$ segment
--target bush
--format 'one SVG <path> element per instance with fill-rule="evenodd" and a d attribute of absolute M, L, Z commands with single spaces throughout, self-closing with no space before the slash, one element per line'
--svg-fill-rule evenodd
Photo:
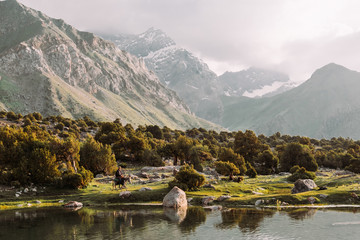
<path fill-rule="evenodd" d="M 314 172 L 307 171 L 304 167 L 302 167 L 297 170 L 290 176 L 288 178 L 289 181 L 294 182 L 299 179 L 312 179 L 312 180 L 316 178 L 316 176 Z"/>
<path fill-rule="evenodd" d="M 175 176 L 175 180 L 169 183 L 169 187 L 171 188 L 175 186 L 177 186 L 185 191 L 189 190 L 193 190 L 198 188 L 204 184 L 205 182 L 205 177 L 194 170 L 193 166 L 185 165 L 181 167 L 179 171 Z"/>
<path fill-rule="evenodd" d="M 90 183 L 93 178 L 93 174 L 88 170 L 87 170 L 83 167 L 81 167 L 78 172 L 79 173 L 75 173 L 69 172 L 71 173 L 65 173 L 62 178 L 62 187 L 67 188 L 76 189 L 80 188 L 84 188 Z"/>
<path fill-rule="evenodd" d="M 255 178 L 257 177 L 257 173 L 254 167 L 249 163 L 246 164 L 247 170 L 246 175 L 250 177 L 251 178 Z"/>

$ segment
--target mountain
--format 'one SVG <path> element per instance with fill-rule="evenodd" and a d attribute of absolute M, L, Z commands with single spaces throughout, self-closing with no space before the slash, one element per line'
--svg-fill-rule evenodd
<path fill-rule="evenodd" d="M 45 115 L 62 115 L 68 117 L 78 118 L 87 115 L 97 120 L 113 120 L 120 117 L 124 123 L 165 125 L 169 127 L 182 129 L 201 126 L 208 128 L 217 126 L 194 116 L 185 103 L 180 100 L 176 93 L 164 87 L 154 73 L 148 70 L 143 61 L 119 49 L 113 44 L 98 37 L 91 33 L 79 31 L 67 24 L 63 20 L 51 18 L 38 11 L 29 8 L 14 0 L 0 1 L 0 108 L 11 111 L 26 113 L 37 111 Z"/>
<path fill-rule="evenodd" d="M 177 93 L 197 116 L 218 123 L 220 122 L 222 113 L 222 107 L 217 76 L 214 72 L 212 72 L 204 62 L 185 49 L 177 46 L 175 42 L 162 31 L 154 28 L 150 28 L 144 33 L 137 35 L 128 35 L 124 34 L 112 35 L 101 35 L 106 39 L 113 41 L 119 48 L 124 50 L 141 58 L 145 61 L 147 67 L 153 71 L 159 78 L 162 83 Z"/>
<path fill-rule="evenodd" d="M 204 62 L 189 51 L 176 45 L 174 41 L 162 31 L 158 29 L 150 28 L 145 32 L 138 35 L 132 34 L 125 34 L 111 35 L 101 34 L 104 38 L 114 42 L 120 48 L 145 60 L 146 66 L 154 72 L 159 78 L 162 83 L 177 93 L 189 106 L 192 111 L 198 116 L 213 122 L 221 124 L 223 112 L 223 105 L 221 99 L 222 95 L 229 96 L 268 97 L 284 92 L 294 87 L 289 80 L 288 76 L 284 74 L 258 68 L 254 68 L 234 73 L 228 72 L 218 77 Z"/>
<path fill-rule="evenodd" d="M 232 130 L 239 130 L 251 129 L 260 134 L 270 135 L 276 132 L 292 135 L 303 135 L 315 138 L 348 137 L 356 139 L 360 139 L 360 129 L 359 125 L 360 117 L 360 95 L 358 91 L 360 88 L 360 73 L 332 63 L 325 66 L 314 72 L 310 79 L 301 85 L 284 93 L 269 98 L 253 99 L 242 97 L 223 97 L 224 109 L 224 118 L 223 125 Z"/>
<path fill-rule="evenodd" d="M 253 67 L 249 68 L 249 69 L 237 72 L 225 72 L 223 75 L 219 76 L 219 83 L 225 96 L 233 96 L 258 97 L 266 97 L 273 96 L 291 89 L 296 86 L 290 82 L 290 80 L 288 76 L 282 73 L 277 72 Z"/>

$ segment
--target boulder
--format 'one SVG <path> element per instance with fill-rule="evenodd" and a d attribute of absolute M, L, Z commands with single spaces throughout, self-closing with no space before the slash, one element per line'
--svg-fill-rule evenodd
<path fill-rule="evenodd" d="M 213 196 L 208 196 L 203 198 L 202 199 L 202 205 L 207 205 L 215 200 L 215 197 Z"/>
<path fill-rule="evenodd" d="M 129 198 L 131 196 L 131 192 L 129 191 L 123 191 L 125 192 L 120 192 L 119 195 L 120 198 L 124 199 L 125 198 Z"/>
<path fill-rule="evenodd" d="M 163 206 L 166 207 L 174 208 L 187 207 L 187 201 L 185 192 L 179 188 L 175 186 L 164 198 L 163 201 Z"/>
<path fill-rule="evenodd" d="M 313 180 L 309 179 L 299 179 L 294 183 L 294 187 L 291 191 L 292 194 L 294 194 L 309 191 L 315 188 L 317 188 L 317 186 Z"/>
<path fill-rule="evenodd" d="M 231 198 L 231 196 L 227 195 L 223 195 L 219 197 L 216 199 L 216 200 L 220 202 L 227 200 Z"/>
<path fill-rule="evenodd" d="M 83 204 L 80 202 L 75 201 L 71 201 L 69 202 L 65 204 L 64 203 L 64 207 L 69 208 L 79 208 L 83 207 Z"/>

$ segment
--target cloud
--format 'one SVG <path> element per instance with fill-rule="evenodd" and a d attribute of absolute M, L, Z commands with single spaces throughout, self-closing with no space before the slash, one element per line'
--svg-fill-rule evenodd
<path fill-rule="evenodd" d="M 227 67 L 231 70 L 253 66 L 269 68 L 287 73 L 296 81 L 302 81 L 309 77 L 314 70 L 330 62 L 335 62 L 356 70 L 360 70 L 355 56 L 359 56 L 359 43 L 360 16 L 358 12 L 360 4 L 357 0 L 305 0 L 299 1 L 277 0 L 268 1 L 260 0 L 170 0 L 51 0 L 20 0 L 23 4 L 42 11 L 52 17 L 61 18 L 81 30 L 93 31 L 105 33 L 142 33 L 152 26 L 163 30 L 180 45 L 189 49 L 209 63 L 218 73 L 225 71 Z"/>

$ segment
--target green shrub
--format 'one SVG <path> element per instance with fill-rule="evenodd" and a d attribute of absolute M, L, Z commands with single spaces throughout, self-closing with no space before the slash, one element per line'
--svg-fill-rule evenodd
<path fill-rule="evenodd" d="M 175 180 L 169 183 L 169 187 L 177 186 L 185 191 L 189 190 L 193 190 L 198 188 L 201 186 L 205 183 L 205 177 L 194 170 L 193 166 L 185 165 L 181 167 L 179 171 L 175 176 Z"/>
<path fill-rule="evenodd" d="M 87 170 L 83 167 L 81 167 L 78 172 L 79 173 L 75 173 L 69 172 L 71 173 L 65 173 L 62 178 L 62 181 L 61 186 L 64 188 L 76 189 L 80 188 L 84 188 L 90 183 L 93 178 L 93 174 L 88 170 Z"/>
<path fill-rule="evenodd" d="M 316 177 L 315 173 L 313 172 L 308 171 L 303 167 L 302 167 L 297 170 L 290 176 L 289 175 L 288 180 L 294 182 L 299 179 L 315 179 Z"/>
<path fill-rule="evenodd" d="M 301 168 L 300 167 L 299 165 L 294 165 L 296 166 L 291 167 L 289 171 L 292 175 L 294 173 Z"/>

